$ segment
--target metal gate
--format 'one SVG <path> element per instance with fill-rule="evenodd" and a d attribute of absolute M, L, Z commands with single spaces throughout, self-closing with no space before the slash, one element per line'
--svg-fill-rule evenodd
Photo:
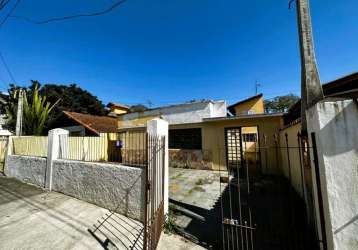
<path fill-rule="evenodd" d="M 222 176 L 220 182 L 220 189 L 222 189 L 221 203 L 222 225 L 222 249 L 239 249 L 252 250 L 254 246 L 253 234 L 255 229 L 252 219 L 251 210 L 249 206 L 247 206 L 247 199 L 250 189 L 248 170 L 245 166 L 243 159 L 243 154 L 241 136 L 241 127 L 235 128 L 226 128 L 225 131 L 226 158 L 227 162 L 227 176 Z"/>
<path fill-rule="evenodd" d="M 148 158 L 145 174 L 146 172 L 146 187 L 145 198 L 146 204 L 145 208 L 144 229 L 144 240 L 143 249 L 155 250 L 157 246 L 162 230 L 164 222 L 164 197 L 165 157 L 165 146 L 166 138 L 163 136 L 159 136 L 147 135 L 147 160 Z"/>
<path fill-rule="evenodd" d="M 220 172 L 221 212 L 222 236 L 221 249 L 228 250 L 252 250 L 256 249 L 275 250 L 279 249 L 288 250 L 318 249 L 314 236 L 314 230 L 308 221 L 307 208 L 304 201 L 297 191 L 292 188 L 291 165 L 292 156 L 298 157 L 302 169 L 303 153 L 301 134 L 297 135 L 297 145 L 288 142 L 286 134 L 286 146 L 281 146 L 277 143 L 269 146 L 266 142 L 266 135 L 261 135 L 262 143 L 258 143 L 258 151 L 260 155 L 257 162 L 258 166 L 254 168 L 250 167 L 247 156 L 246 146 L 242 141 L 242 128 L 225 128 L 225 144 L 227 169 Z M 281 176 L 269 174 L 267 164 L 267 155 L 272 155 L 271 163 L 280 164 L 277 158 L 280 151 L 287 162 L 289 172 L 287 179 Z M 302 192 L 306 198 L 304 186 L 303 170 L 301 170 Z M 253 173 L 253 169 L 261 169 L 260 175 Z M 265 160 L 260 160 L 262 155 Z"/>

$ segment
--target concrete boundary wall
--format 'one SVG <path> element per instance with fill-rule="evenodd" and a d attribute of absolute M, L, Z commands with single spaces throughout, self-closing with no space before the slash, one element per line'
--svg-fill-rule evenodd
<path fill-rule="evenodd" d="M 61 135 L 68 136 L 68 131 L 61 129 L 54 129 L 49 132 L 48 139 L 48 147 L 47 158 L 12 155 L 12 141 L 10 136 L 8 150 L 6 154 L 5 170 L 5 174 L 10 177 L 48 189 L 50 191 L 57 191 L 94 204 L 125 215 L 131 218 L 144 221 L 146 185 L 146 174 L 143 168 L 131 167 L 118 164 L 78 161 L 58 159 L 60 147 L 60 141 L 59 139 Z M 168 187 L 169 176 L 168 163 L 168 123 L 161 119 L 154 119 L 147 123 L 147 130 L 148 134 L 165 136 L 164 190 L 164 214 L 168 213 L 169 201 L 168 196 L 169 192 Z"/>
<path fill-rule="evenodd" d="M 82 161 L 58 160 L 54 160 L 53 165 L 52 190 L 63 193 L 108 209 L 138 220 L 142 221 L 144 217 L 144 196 L 145 176 L 143 168 L 130 167 L 122 165 L 103 163 L 86 162 Z"/>
<path fill-rule="evenodd" d="M 45 158 L 28 156 L 12 155 L 8 155 L 6 160 L 5 175 L 11 177 L 13 177 L 24 182 L 36 185 L 41 187 L 45 187 L 46 165 L 47 159 Z"/>
<path fill-rule="evenodd" d="M 317 216 L 317 225 L 325 224 L 325 233 L 327 240 L 328 249 L 358 249 L 358 141 L 358 103 L 354 100 L 340 100 L 328 99 L 320 102 L 307 111 L 308 131 L 312 140 L 311 133 L 315 133 L 317 149 L 317 166 L 319 174 L 312 167 L 312 172 L 315 190 L 314 191 L 317 215 L 320 211 L 318 203 L 322 201 L 323 208 L 324 222 Z M 318 185 L 316 181 L 319 177 L 322 200 L 318 200 Z M 311 150 L 312 166 L 315 166 L 314 155 Z M 322 235 L 320 228 L 318 234 Z"/>
<path fill-rule="evenodd" d="M 115 164 L 62 160 L 53 160 L 52 169 L 52 190 L 74 197 L 127 216 L 134 219 L 142 221 L 144 217 L 144 198 L 145 174 L 143 168 L 138 168 Z M 7 157 L 7 164 L 5 170 L 6 176 L 12 177 L 29 184 L 33 184 L 43 188 L 46 188 L 46 172 L 47 158 L 13 155 Z"/>

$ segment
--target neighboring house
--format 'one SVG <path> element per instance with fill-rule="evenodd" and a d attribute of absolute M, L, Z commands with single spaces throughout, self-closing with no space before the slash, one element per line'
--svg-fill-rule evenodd
<path fill-rule="evenodd" d="M 142 112 L 129 113 L 119 116 L 118 126 L 120 130 L 143 130 L 148 120 L 158 117 L 160 117 L 169 122 L 169 154 L 171 167 L 180 167 L 202 169 L 211 169 L 215 170 L 226 169 L 227 165 L 241 164 L 241 156 L 248 158 L 255 162 L 255 167 L 260 159 L 266 159 L 263 157 L 276 157 L 273 155 L 259 155 L 258 145 L 259 135 L 263 138 L 265 134 L 270 134 L 278 133 L 282 125 L 282 118 L 283 114 L 263 114 L 264 109 L 262 95 L 258 95 L 230 106 L 233 110 L 241 111 L 234 117 L 227 117 L 227 106 L 225 101 L 205 101 L 181 104 L 157 108 Z M 230 157 L 232 158 L 229 163 L 227 160 Z M 271 137 L 266 142 L 271 142 Z"/>
<path fill-rule="evenodd" d="M 62 124 L 61 128 L 68 130 L 71 136 L 100 136 L 104 134 L 110 134 L 118 132 L 118 126 L 117 119 L 115 118 L 104 116 L 98 116 L 86 114 L 79 113 L 75 112 L 63 111 L 63 115 Z"/>
<path fill-rule="evenodd" d="M 358 72 L 345 76 L 327 83 L 323 84 L 322 87 L 325 98 L 349 98 L 358 99 Z M 286 127 L 292 125 L 300 123 L 301 113 L 301 103 L 299 100 L 295 105 L 290 108 L 288 112 L 284 117 L 284 123 Z"/>
<path fill-rule="evenodd" d="M 235 116 L 245 115 L 264 114 L 265 112 L 263 95 L 261 92 L 260 94 L 247 98 L 229 106 L 228 109 L 229 113 Z M 258 131 L 258 128 L 255 126 L 253 127 L 244 127 L 241 131 L 242 135 L 242 139 L 243 157 L 251 163 L 249 164 L 256 164 L 257 160 L 259 157 Z"/>
<path fill-rule="evenodd" d="M 134 127 L 141 127 L 145 126 L 147 121 L 152 119 L 156 117 L 160 117 L 167 121 L 169 125 L 182 124 L 188 124 L 197 122 L 201 122 L 205 118 L 209 118 L 226 116 L 227 112 L 227 106 L 225 101 L 220 100 L 220 101 L 205 100 L 203 101 L 198 101 L 174 105 L 167 106 L 151 109 L 141 112 L 136 112 L 125 114 L 118 116 L 119 122 L 119 128 Z"/>
<path fill-rule="evenodd" d="M 116 117 L 123 114 L 128 113 L 130 109 L 128 106 L 122 104 L 116 103 L 110 103 L 106 106 L 110 109 L 110 113 L 109 111 L 108 116 L 115 117 Z"/>
<path fill-rule="evenodd" d="M 3 127 L 6 123 L 6 115 L 0 113 L 0 136 L 9 136 L 13 134 L 8 130 L 3 128 Z M 8 96 L 7 93 L 0 93 L 0 105 L 5 106 L 7 103 Z M 3 108 L 2 109 L 3 111 Z"/>
<path fill-rule="evenodd" d="M 327 83 L 322 85 L 323 92 L 326 99 L 330 98 L 334 99 L 347 98 L 358 99 L 358 72 L 351 74 Z M 301 130 L 301 103 L 299 100 L 295 105 L 291 107 L 287 113 L 283 117 L 283 126 L 281 130 L 281 140 L 285 140 L 285 135 L 287 134 L 288 143 L 291 145 L 297 144 L 297 135 Z M 300 156 L 296 153 L 291 151 L 290 158 L 290 166 L 283 166 L 283 171 L 287 177 L 290 170 L 292 173 L 293 186 L 298 190 L 300 190 L 300 170 Z M 284 162 L 288 161 L 287 157 L 284 156 L 282 160 Z M 307 176 L 304 178 L 312 178 Z"/>
<path fill-rule="evenodd" d="M 13 134 L 8 130 L 3 128 L 3 127 L 6 123 L 6 115 L 0 115 L 0 137 L 3 136 L 9 136 Z"/>
<path fill-rule="evenodd" d="M 238 102 L 228 107 L 228 111 L 233 115 L 235 116 L 239 115 L 256 114 L 261 114 L 265 113 L 264 106 L 263 94 L 259 94 L 254 96 Z"/>

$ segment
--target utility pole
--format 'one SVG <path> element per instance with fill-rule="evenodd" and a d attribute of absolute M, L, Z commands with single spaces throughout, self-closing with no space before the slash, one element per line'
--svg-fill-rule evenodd
<path fill-rule="evenodd" d="M 16 131 L 15 129 L 16 136 L 20 136 L 22 133 L 22 125 L 23 107 L 23 91 L 21 88 L 19 89 L 17 113 L 16 124 Z"/>
<path fill-rule="evenodd" d="M 318 102 L 324 98 L 323 92 L 319 77 L 316 61 L 313 40 L 312 28 L 309 4 L 309 0 L 296 0 L 297 16 L 300 46 L 301 66 L 301 139 L 303 166 L 303 170 L 307 176 L 307 188 L 309 191 L 311 199 L 307 205 L 307 212 L 312 220 L 315 220 L 313 215 L 315 208 L 312 195 L 314 189 L 312 180 L 310 154 L 306 145 L 308 145 L 308 130 L 307 132 L 308 123 L 306 115 L 306 111 Z M 319 214 L 320 216 L 320 225 L 321 237 L 318 233 L 318 237 L 322 239 L 320 245 L 323 249 L 327 249 L 326 240 L 326 232 L 324 222 L 324 212 L 320 210 Z M 316 185 L 319 185 L 319 176 L 316 175 Z M 322 200 L 318 198 L 318 203 L 322 203 Z M 291 3 L 295 0 L 291 0 L 290 3 Z"/>
<path fill-rule="evenodd" d="M 297 11 L 298 25 L 300 45 L 301 65 L 301 113 L 302 135 L 307 137 L 307 127 L 306 110 L 308 109 L 318 102 L 323 99 L 324 96 L 320 81 L 316 63 L 313 41 L 313 36 L 312 32 L 311 19 L 309 5 L 309 0 L 296 0 Z"/>

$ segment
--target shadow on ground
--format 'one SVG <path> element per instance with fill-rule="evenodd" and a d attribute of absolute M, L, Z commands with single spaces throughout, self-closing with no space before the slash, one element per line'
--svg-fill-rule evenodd
<path fill-rule="evenodd" d="M 174 198 L 170 199 L 171 208 L 178 222 L 180 234 L 194 242 L 204 247 L 211 249 L 237 249 L 292 250 L 315 249 L 313 233 L 306 220 L 304 203 L 294 190 L 292 190 L 285 179 L 266 176 L 250 183 L 250 193 L 248 196 L 247 184 L 244 180 L 240 180 L 240 185 L 237 184 L 237 179 L 233 179 L 230 185 L 226 185 L 218 196 L 215 205 L 210 209 L 204 208 L 197 204 L 189 204 L 182 200 L 179 201 Z M 236 223 L 223 226 L 222 222 L 226 218 L 231 219 L 228 221 L 236 221 Z"/>
<path fill-rule="evenodd" d="M 23 183 L 12 178 L 0 177 L 0 249 L 21 249 L 25 248 L 40 249 L 142 249 L 143 227 L 141 223 L 118 214 L 80 200 L 55 192 L 48 192 L 35 186 Z"/>
<path fill-rule="evenodd" d="M 94 225 L 94 229 L 88 229 L 89 233 L 99 242 L 104 249 L 143 249 L 143 237 L 144 231 L 143 224 L 135 220 L 131 219 L 127 217 L 120 216 L 113 212 L 109 212 L 102 217 Z"/>

